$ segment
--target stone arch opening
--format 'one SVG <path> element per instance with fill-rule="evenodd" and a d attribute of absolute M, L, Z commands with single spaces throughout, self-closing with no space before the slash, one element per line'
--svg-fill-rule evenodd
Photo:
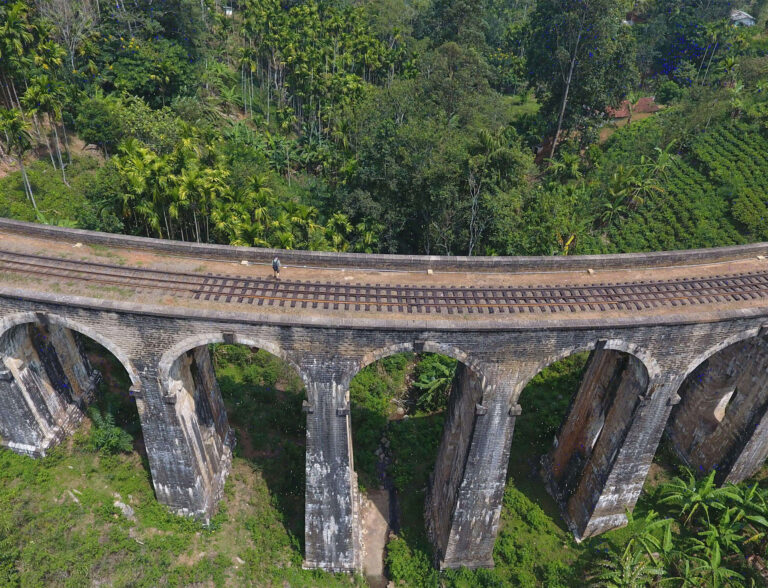
<path fill-rule="evenodd" d="M 223 494 L 223 486 L 231 470 L 237 472 L 233 482 L 239 495 L 244 497 L 260 491 L 268 492 L 269 497 L 257 499 L 268 502 L 274 497 L 285 531 L 296 537 L 303 536 L 306 426 L 303 412 L 307 407 L 304 379 L 284 352 L 271 342 L 239 335 L 213 333 L 190 338 L 176 345 L 162 356 L 158 373 L 166 400 L 171 405 L 195 469 L 202 479 L 202 487 L 206 489 L 210 515 Z"/>
<path fill-rule="evenodd" d="M 542 501 L 540 505 L 553 516 L 558 509 L 569 530 L 580 540 L 625 523 L 624 508 L 633 504 L 601 504 L 600 498 L 607 478 L 611 471 L 637 411 L 647 393 L 651 377 L 646 364 L 651 363 L 651 372 L 655 371 L 654 363 L 640 359 L 641 351 L 623 342 L 610 340 L 562 351 L 539 367 L 534 376 L 526 380 L 515 400 L 521 414 L 516 420 L 510 456 L 509 474 L 522 491 L 536 494 L 535 481 L 540 476 L 555 505 Z"/>
<path fill-rule="evenodd" d="M 359 370 L 351 380 L 349 387 L 353 444 L 360 484 L 366 490 L 361 517 L 363 527 L 364 567 L 368 574 L 374 577 L 382 573 L 381 560 L 389 531 L 394 531 L 395 541 L 406 542 L 412 552 L 425 552 L 430 559 L 440 562 L 447 543 L 453 511 L 475 422 L 476 408 L 482 401 L 486 383 L 479 363 L 457 347 L 426 341 L 397 344 L 371 352 L 362 359 Z"/>
<path fill-rule="evenodd" d="M 3 319 L 0 323 L 0 401 L 5 409 L 0 413 L 0 434 L 2 444 L 15 451 L 33 456 L 44 456 L 49 449 L 59 443 L 77 428 L 91 404 L 101 414 L 111 413 L 118 425 L 137 438 L 142 434 L 133 392 L 140 389 L 138 374 L 125 353 L 113 343 L 90 328 L 65 318 L 45 313 L 24 313 Z M 136 447 L 143 447 L 138 439 Z"/>
<path fill-rule="evenodd" d="M 700 363 L 689 369 L 678 391 L 679 403 L 673 408 L 664 432 L 673 451 L 684 464 L 700 475 L 716 470 L 715 478 L 718 483 L 732 482 L 737 483 L 754 474 L 768 456 L 767 423 L 768 403 L 768 380 L 764 377 L 768 368 L 768 340 L 764 332 L 750 332 L 739 335 L 717 345 L 696 360 Z"/>

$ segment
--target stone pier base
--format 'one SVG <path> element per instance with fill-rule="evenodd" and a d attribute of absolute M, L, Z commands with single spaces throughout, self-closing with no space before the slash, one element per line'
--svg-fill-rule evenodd
<path fill-rule="evenodd" d="M 209 349 L 204 346 L 189 350 L 176 360 L 170 370 L 170 387 L 165 393 L 165 402 L 173 408 L 179 430 L 183 437 L 185 452 L 190 462 L 193 479 L 188 481 L 190 487 L 185 490 L 182 485 L 177 491 L 189 494 L 183 498 L 184 508 L 179 508 L 174 501 L 166 503 L 179 512 L 199 516 L 206 520 L 210 518 L 223 494 L 224 483 L 231 467 L 234 436 L 228 424 L 226 412 L 214 371 Z M 194 496 L 194 503 L 191 510 L 189 496 Z"/>

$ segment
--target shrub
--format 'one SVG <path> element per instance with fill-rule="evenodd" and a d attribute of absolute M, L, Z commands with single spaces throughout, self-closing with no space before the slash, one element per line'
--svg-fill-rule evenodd
<path fill-rule="evenodd" d="M 133 449 L 133 437 L 115 424 L 114 416 L 108 411 L 102 414 L 96 407 L 90 407 L 89 414 L 93 422 L 90 438 L 90 444 L 93 449 L 108 454 L 113 454 L 121 452 L 131 452 Z"/>
<path fill-rule="evenodd" d="M 656 93 L 656 101 L 662 104 L 670 104 L 680 99 L 684 95 L 684 90 L 676 83 L 670 80 L 667 80 L 660 85 Z"/>
<path fill-rule="evenodd" d="M 410 587 L 431 587 L 437 585 L 437 572 L 432 566 L 425 552 L 411 549 L 404 538 L 395 538 L 387 544 L 386 562 L 391 579 L 397 584 L 403 582 Z"/>

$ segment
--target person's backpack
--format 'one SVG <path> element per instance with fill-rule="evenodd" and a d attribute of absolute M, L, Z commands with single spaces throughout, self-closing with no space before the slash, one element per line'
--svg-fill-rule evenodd
<path fill-rule="evenodd" d="M 280 264 L 279 259 L 275 258 L 272 263 L 273 270 L 277 272 L 278 270 L 279 272 Z"/>

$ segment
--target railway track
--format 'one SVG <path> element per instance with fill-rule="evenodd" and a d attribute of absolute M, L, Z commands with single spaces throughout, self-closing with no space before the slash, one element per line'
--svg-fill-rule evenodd
<path fill-rule="evenodd" d="M 0 272 L 56 279 L 64 283 L 80 283 L 139 291 L 149 291 L 198 300 L 206 300 L 241 305 L 417 314 L 503 314 L 560 313 L 594 311 L 640 311 L 663 307 L 734 302 L 768 298 L 768 271 L 671 280 L 600 283 L 571 286 L 561 285 L 530 287 L 478 287 L 408 286 L 385 284 L 349 284 L 306 281 L 277 281 L 273 279 L 186 272 L 172 272 L 27 254 L 0 251 Z"/>

